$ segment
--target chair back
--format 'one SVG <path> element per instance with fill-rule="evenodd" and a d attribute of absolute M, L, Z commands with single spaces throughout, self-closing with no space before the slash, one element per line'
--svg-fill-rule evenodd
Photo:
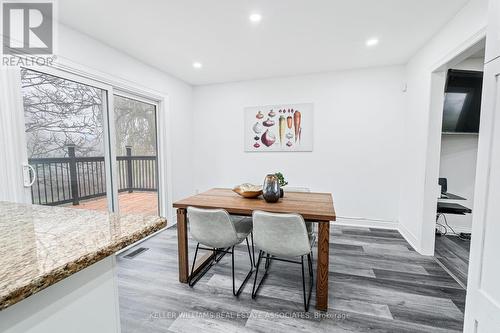
<path fill-rule="evenodd" d="M 272 213 L 261 211 L 253 211 L 253 222 L 254 242 L 259 249 L 273 255 L 284 257 L 295 257 L 305 255 L 311 253 L 311 246 L 307 230 L 302 216 L 298 214 L 284 214 Z"/>
<path fill-rule="evenodd" d="M 193 238 L 198 242 L 206 246 L 213 248 L 222 248 L 229 247 L 238 242 L 237 234 L 233 223 L 229 214 L 223 209 L 204 209 L 192 207 L 187 207 L 187 215 L 190 228 L 190 232 Z"/>

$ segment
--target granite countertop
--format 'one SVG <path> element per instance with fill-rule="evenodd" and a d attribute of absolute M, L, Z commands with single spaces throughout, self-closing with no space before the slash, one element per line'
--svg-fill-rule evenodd
<path fill-rule="evenodd" d="M 83 269 L 137 241 L 165 227 L 166 220 L 156 216 L 135 214 L 123 215 L 78 209 L 13 203 L 0 201 L 0 311 Z"/>

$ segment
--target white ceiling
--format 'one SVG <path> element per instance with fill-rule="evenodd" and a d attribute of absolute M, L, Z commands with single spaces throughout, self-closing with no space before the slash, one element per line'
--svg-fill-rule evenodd
<path fill-rule="evenodd" d="M 263 0 L 259 1 L 237 0 L 66 0 L 58 2 L 60 22 L 91 36 L 144 62 L 195 85 L 202 84 L 253 79 L 365 67 L 403 64 L 462 8 L 468 0 Z M 263 21 L 256 25 L 251 23 L 247 17 L 253 12 L 260 12 Z M 379 37 L 380 44 L 368 49 L 364 42 L 371 37 Z M 192 67 L 194 60 L 203 63 L 203 68 L 197 70 Z"/>

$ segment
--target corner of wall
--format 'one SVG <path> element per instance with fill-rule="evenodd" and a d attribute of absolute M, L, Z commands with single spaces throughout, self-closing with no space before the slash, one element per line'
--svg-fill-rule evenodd
<path fill-rule="evenodd" d="M 419 253 L 423 254 L 417 238 L 414 234 L 407 229 L 404 224 L 398 223 L 398 230 L 400 233 L 405 239 L 413 248 L 413 249 Z"/>

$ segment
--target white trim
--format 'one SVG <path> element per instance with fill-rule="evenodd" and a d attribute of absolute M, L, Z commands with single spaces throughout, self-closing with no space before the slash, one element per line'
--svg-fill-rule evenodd
<path fill-rule="evenodd" d="M 338 217 L 334 223 L 334 224 L 344 226 L 366 227 L 373 228 L 385 229 L 398 230 L 398 222 L 385 220 L 375 219 L 356 217 Z"/>
<path fill-rule="evenodd" d="M 431 67 L 431 72 L 439 71 L 444 70 L 443 66 L 454 60 L 458 57 L 463 54 L 467 55 L 469 50 L 474 46 L 486 38 L 486 33 L 487 27 L 485 26 L 471 36 L 445 55 Z M 457 59 L 458 61 L 457 63 L 461 61 Z"/>
<path fill-rule="evenodd" d="M 486 27 L 479 30 L 447 53 L 438 61 L 433 65 L 429 67 L 431 84 L 429 107 L 429 111 L 427 119 L 427 124 L 428 132 L 426 138 L 426 148 L 424 170 L 424 177 L 422 217 L 422 223 L 419 237 L 414 240 L 421 239 L 416 243 L 420 244 L 418 252 L 422 254 L 429 255 L 434 254 L 435 234 L 434 229 L 435 225 L 434 221 L 435 211 L 437 205 L 438 189 L 437 180 L 439 172 L 441 139 L 442 105 L 443 99 L 442 95 L 435 93 L 435 87 L 440 86 L 444 86 L 445 77 L 444 72 L 450 65 L 468 55 L 480 45 L 484 45 L 483 41 L 486 37 Z M 435 123 L 439 118 L 439 126 Z"/>
<path fill-rule="evenodd" d="M 403 224 L 399 224 L 398 229 L 400 233 L 405 239 L 413 248 L 414 250 L 423 255 L 433 255 L 433 253 L 424 253 L 419 245 L 418 239 L 415 235 L 406 228 Z"/>
<path fill-rule="evenodd" d="M 116 170 L 118 170 L 116 156 L 116 145 L 115 141 L 116 135 L 115 130 L 114 107 L 114 103 L 113 94 L 113 87 L 111 87 L 103 93 L 106 107 L 103 113 L 104 138 L 105 150 L 105 165 L 109 165 L 110 167 L 106 169 L 106 182 L 107 188 L 111 190 L 112 196 L 107 195 L 108 203 L 108 207 L 111 207 L 111 211 L 115 212 L 119 212 L 118 187 L 118 178 Z"/>
<path fill-rule="evenodd" d="M 435 260 L 441 268 L 449 274 L 465 291 L 467 288 L 456 275 L 447 268 L 440 260 L 441 259 L 435 258 Z"/>
<path fill-rule="evenodd" d="M 21 83 L 20 72 L 18 68 L 0 68 L 0 75 L 0 155 L 2 155 L 0 169 L 4 175 L 0 179 L 0 199 L 16 202 L 31 203 L 31 193 L 29 188 L 24 187 L 23 170 L 23 165 L 27 160 L 26 144 L 24 130 L 24 121 L 23 102 L 21 90 Z M 18 130 L 22 127 L 22 131 Z"/>

